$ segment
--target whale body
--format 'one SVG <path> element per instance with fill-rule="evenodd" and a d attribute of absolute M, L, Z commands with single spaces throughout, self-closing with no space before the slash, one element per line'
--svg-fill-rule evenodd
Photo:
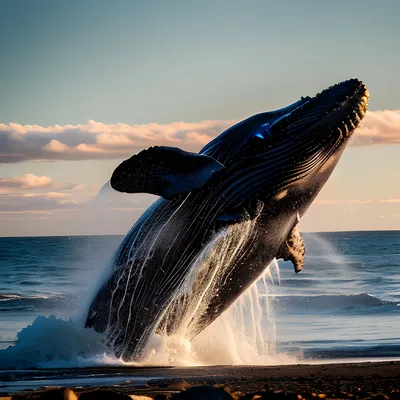
<path fill-rule="evenodd" d="M 128 193 L 150 193 L 161 196 L 140 218 L 125 237 L 116 253 L 108 275 L 92 302 L 87 315 L 86 326 L 104 334 L 109 347 L 115 355 L 126 361 L 139 360 L 152 332 L 170 335 L 182 329 L 182 321 L 186 321 L 185 334 L 191 339 L 208 326 L 240 296 L 262 273 L 274 258 L 292 261 L 296 273 L 302 270 L 305 249 L 297 224 L 333 171 L 349 139 L 367 111 L 369 94 L 364 84 L 355 78 L 330 87 L 314 97 L 303 97 L 288 107 L 255 115 L 233 126 L 208 143 L 199 153 L 190 153 L 177 148 L 163 147 L 151 147 L 122 162 L 114 171 L 110 183 L 115 190 Z"/>

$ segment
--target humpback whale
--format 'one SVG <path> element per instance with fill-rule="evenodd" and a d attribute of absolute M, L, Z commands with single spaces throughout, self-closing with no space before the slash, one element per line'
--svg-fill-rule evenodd
<path fill-rule="evenodd" d="M 86 326 L 104 334 L 109 347 L 114 354 L 126 361 L 139 360 L 152 333 L 171 335 L 182 329 L 182 321 L 186 320 L 185 335 L 191 339 L 208 326 L 223 312 L 259 277 L 274 258 L 292 261 L 296 273 L 302 270 L 305 249 L 297 224 L 333 171 L 349 139 L 367 111 L 369 94 L 365 85 L 357 79 L 351 79 L 332 86 L 313 97 L 305 97 L 282 109 L 256 114 L 231 127 L 211 141 L 198 153 L 190 153 L 177 148 L 157 146 L 141 151 L 119 165 L 113 173 L 110 182 L 113 189 L 127 193 L 151 193 L 161 197 L 143 213 L 125 237 L 115 255 L 107 277 L 93 299 L 87 314 Z"/>

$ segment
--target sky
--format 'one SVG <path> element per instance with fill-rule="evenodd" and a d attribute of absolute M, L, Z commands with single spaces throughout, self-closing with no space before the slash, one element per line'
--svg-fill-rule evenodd
<path fill-rule="evenodd" d="M 0 56 L 0 236 L 103 234 L 124 234 L 156 197 L 149 195 L 123 195 L 107 190 L 95 200 L 99 190 L 108 180 L 115 167 L 125 158 L 152 145 L 161 144 L 196 151 L 234 122 L 259 112 L 282 107 L 306 95 L 312 95 L 337 82 L 353 77 L 363 79 L 371 94 L 368 114 L 344 154 L 336 170 L 301 222 L 302 231 L 372 230 L 400 229 L 400 189 L 398 173 L 400 169 L 400 82 L 399 75 L 400 4 L 397 0 L 367 1 L 305 1 L 229 0 L 192 2 L 174 0 L 130 1 L 76 0 L 1 0 L 0 5 Z"/>

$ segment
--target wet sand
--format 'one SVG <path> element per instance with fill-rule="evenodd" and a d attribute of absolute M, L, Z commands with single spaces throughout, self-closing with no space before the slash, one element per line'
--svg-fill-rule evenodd
<path fill-rule="evenodd" d="M 0 396 L 8 398 L 43 398 L 81 398 L 82 400 L 92 398 L 134 398 L 139 395 L 151 398 L 220 398 L 253 399 L 261 398 L 294 400 L 309 399 L 363 399 L 372 398 L 376 400 L 400 400 L 400 360 L 387 362 L 363 362 L 357 363 L 271 366 L 230 366 L 192 367 L 98 368 L 54 370 L 10 371 L 0 371 Z M 54 387 L 66 387 L 72 390 L 68 393 Z M 208 388 L 199 388 L 199 386 L 208 386 Z M 113 382 L 108 382 L 112 376 Z M 206 396 L 199 397 L 201 393 Z"/>

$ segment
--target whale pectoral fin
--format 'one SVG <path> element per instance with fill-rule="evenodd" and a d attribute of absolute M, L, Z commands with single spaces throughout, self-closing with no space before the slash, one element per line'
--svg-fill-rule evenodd
<path fill-rule="evenodd" d="M 305 249 L 304 242 L 300 232 L 298 229 L 297 224 L 290 233 L 288 237 L 282 245 L 279 250 L 276 256 L 277 259 L 282 259 L 286 261 L 290 261 L 293 263 L 296 274 L 302 270 L 304 261 Z"/>
<path fill-rule="evenodd" d="M 178 148 L 166 147 L 150 147 L 148 150 L 144 150 L 121 163 L 115 170 L 112 175 L 110 182 L 112 187 L 117 191 L 129 193 L 149 193 L 161 196 L 167 199 L 172 199 L 178 196 L 200 188 L 218 172 L 225 169 L 225 166 L 209 156 L 184 151 Z"/>

